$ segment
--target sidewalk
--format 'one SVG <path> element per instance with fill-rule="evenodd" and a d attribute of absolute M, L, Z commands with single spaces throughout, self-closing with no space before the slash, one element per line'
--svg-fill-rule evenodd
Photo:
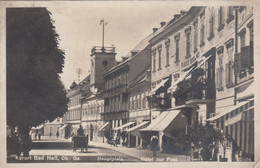
<path fill-rule="evenodd" d="M 117 147 L 110 145 L 112 144 L 103 143 L 99 142 L 89 141 L 89 145 L 88 152 L 86 153 L 74 152 L 71 150 L 43 150 L 32 150 L 30 154 L 51 154 L 53 155 L 58 154 L 69 155 L 94 156 L 98 155 L 102 156 L 111 155 L 117 155 L 112 150 L 122 153 L 122 155 L 128 155 L 135 158 L 139 159 L 142 161 L 152 161 L 151 159 L 163 159 L 169 161 L 176 161 L 181 162 L 186 161 L 184 162 L 190 161 L 190 156 L 182 155 L 170 154 L 161 152 L 157 152 L 157 157 L 153 158 L 153 154 L 151 150 L 149 149 L 129 148 L 125 146 L 118 145 Z M 41 140 L 34 141 L 32 141 L 36 143 L 47 142 L 53 141 L 51 142 L 55 143 L 59 142 L 63 143 L 67 143 L 67 144 L 71 142 L 71 138 L 67 139 L 59 138 L 55 137 L 43 136 Z M 113 149 L 108 152 L 107 152 L 103 150 L 100 148 Z M 100 150 L 93 149 L 95 148 L 100 149 Z"/>
<path fill-rule="evenodd" d="M 130 148 L 124 146 L 118 145 L 118 147 L 111 146 L 111 145 L 106 143 L 102 143 L 90 141 L 89 144 L 95 146 L 103 147 L 105 148 L 109 148 L 117 151 L 131 156 L 142 160 L 143 161 L 150 161 L 151 158 L 153 158 L 153 154 L 151 150 L 150 149 L 146 149 Z M 190 161 L 190 156 L 182 155 L 170 154 L 161 152 L 157 152 L 157 154 L 156 158 L 160 159 L 161 158 L 168 159 L 168 161 L 176 161 L 180 162 L 181 161 L 186 161 L 184 162 Z"/>

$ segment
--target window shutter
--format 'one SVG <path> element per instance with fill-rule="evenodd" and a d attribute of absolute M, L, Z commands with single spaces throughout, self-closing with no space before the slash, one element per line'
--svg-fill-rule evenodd
<path fill-rule="evenodd" d="M 254 47 L 253 42 L 254 41 L 250 41 L 250 47 L 249 60 L 249 65 L 250 67 L 254 66 L 254 49 L 253 45 Z"/>
<path fill-rule="evenodd" d="M 240 60 L 241 64 L 240 62 L 241 66 L 241 70 L 245 70 L 249 65 L 249 55 L 250 47 L 248 46 L 244 47 L 241 47 L 241 51 Z"/>
<path fill-rule="evenodd" d="M 229 74 L 228 70 L 229 72 L 228 63 L 225 64 L 225 68 L 226 76 L 225 74 L 226 78 L 226 84 L 230 83 L 229 82 L 229 77 L 228 76 Z"/>

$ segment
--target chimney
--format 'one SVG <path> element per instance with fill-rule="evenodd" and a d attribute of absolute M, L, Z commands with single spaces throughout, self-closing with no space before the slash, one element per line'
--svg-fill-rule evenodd
<path fill-rule="evenodd" d="M 128 56 L 122 56 L 122 61 L 124 61 L 128 59 Z"/>
<path fill-rule="evenodd" d="M 152 31 L 153 29 L 153 33 L 154 33 L 159 29 L 157 28 L 153 28 Z"/>
<path fill-rule="evenodd" d="M 187 13 L 187 11 L 181 10 L 180 14 L 181 12 L 181 15 L 183 15 Z"/>
<path fill-rule="evenodd" d="M 174 20 L 175 20 L 179 19 L 181 15 L 179 14 L 174 14 Z"/>
<path fill-rule="evenodd" d="M 163 21 L 161 22 L 160 23 L 161 27 L 162 27 L 167 23 Z"/>

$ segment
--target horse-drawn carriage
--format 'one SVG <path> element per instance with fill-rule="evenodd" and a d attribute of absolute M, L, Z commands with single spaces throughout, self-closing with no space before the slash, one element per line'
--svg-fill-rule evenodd
<path fill-rule="evenodd" d="M 72 139 L 72 144 L 73 150 L 74 152 L 78 149 L 76 148 L 81 148 L 81 152 L 87 152 L 88 144 L 88 136 L 81 136 L 75 135 L 77 136 L 73 136 Z"/>

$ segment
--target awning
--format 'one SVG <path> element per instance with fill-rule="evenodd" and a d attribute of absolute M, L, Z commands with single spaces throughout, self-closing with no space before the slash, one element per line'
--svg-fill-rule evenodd
<path fill-rule="evenodd" d="M 225 126 L 233 125 L 234 124 L 242 120 L 242 114 L 244 113 L 241 113 L 227 120 L 225 120 Z"/>
<path fill-rule="evenodd" d="M 98 131 L 103 131 L 107 129 L 105 128 L 108 128 L 110 124 L 110 122 L 106 122 Z"/>
<path fill-rule="evenodd" d="M 145 128 L 149 123 L 149 121 L 145 121 L 131 128 L 125 130 L 128 134 L 130 131 L 132 135 L 136 136 L 140 136 L 140 134 L 139 130 Z"/>
<path fill-rule="evenodd" d="M 165 85 L 165 84 L 169 79 L 168 77 L 167 79 L 163 79 L 157 86 L 150 91 L 150 95 L 155 94 L 156 91 Z"/>
<path fill-rule="evenodd" d="M 65 129 L 68 125 L 69 124 L 67 124 L 63 125 L 60 129 L 61 130 Z"/>
<path fill-rule="evenodd" d="M 167 111 L 163 112 L 154 120 L 153 120 L 149 126 L 139 131 L 164 131 L 169 125 L 177 116 L 181 111 L 182 110 L 173 110 L 171 111 Z"/>
<path fill-rule="evenodd" d="M 129 122 L 127 123 L 115 128 L 113 128 L 113 130 L 117 130 L 124 129 L 126 127 L 131 126 L 129 125 L 136 123 L 134 122 Z"/>
<path fill-rule="evenodd" d="M 239 103 L 234 106 L 230 106 L 222 109 L 220 110 L 223 111 L 223 112 L 213 117 L 206 120 L 207 121 L 212 121 L 216 120 L 225 115 L 242 106 L 248 103 L 248 101 L 244 101 L 244 102 Z"/>
<path fill-rule="evenodd" d="M 246 99 L 246 98 L 254 96 L 254 83 L 253 81 L 244 86 L 242 86 L 238 89 L 237 87 L 237 100 L 239 100 Z"/>

